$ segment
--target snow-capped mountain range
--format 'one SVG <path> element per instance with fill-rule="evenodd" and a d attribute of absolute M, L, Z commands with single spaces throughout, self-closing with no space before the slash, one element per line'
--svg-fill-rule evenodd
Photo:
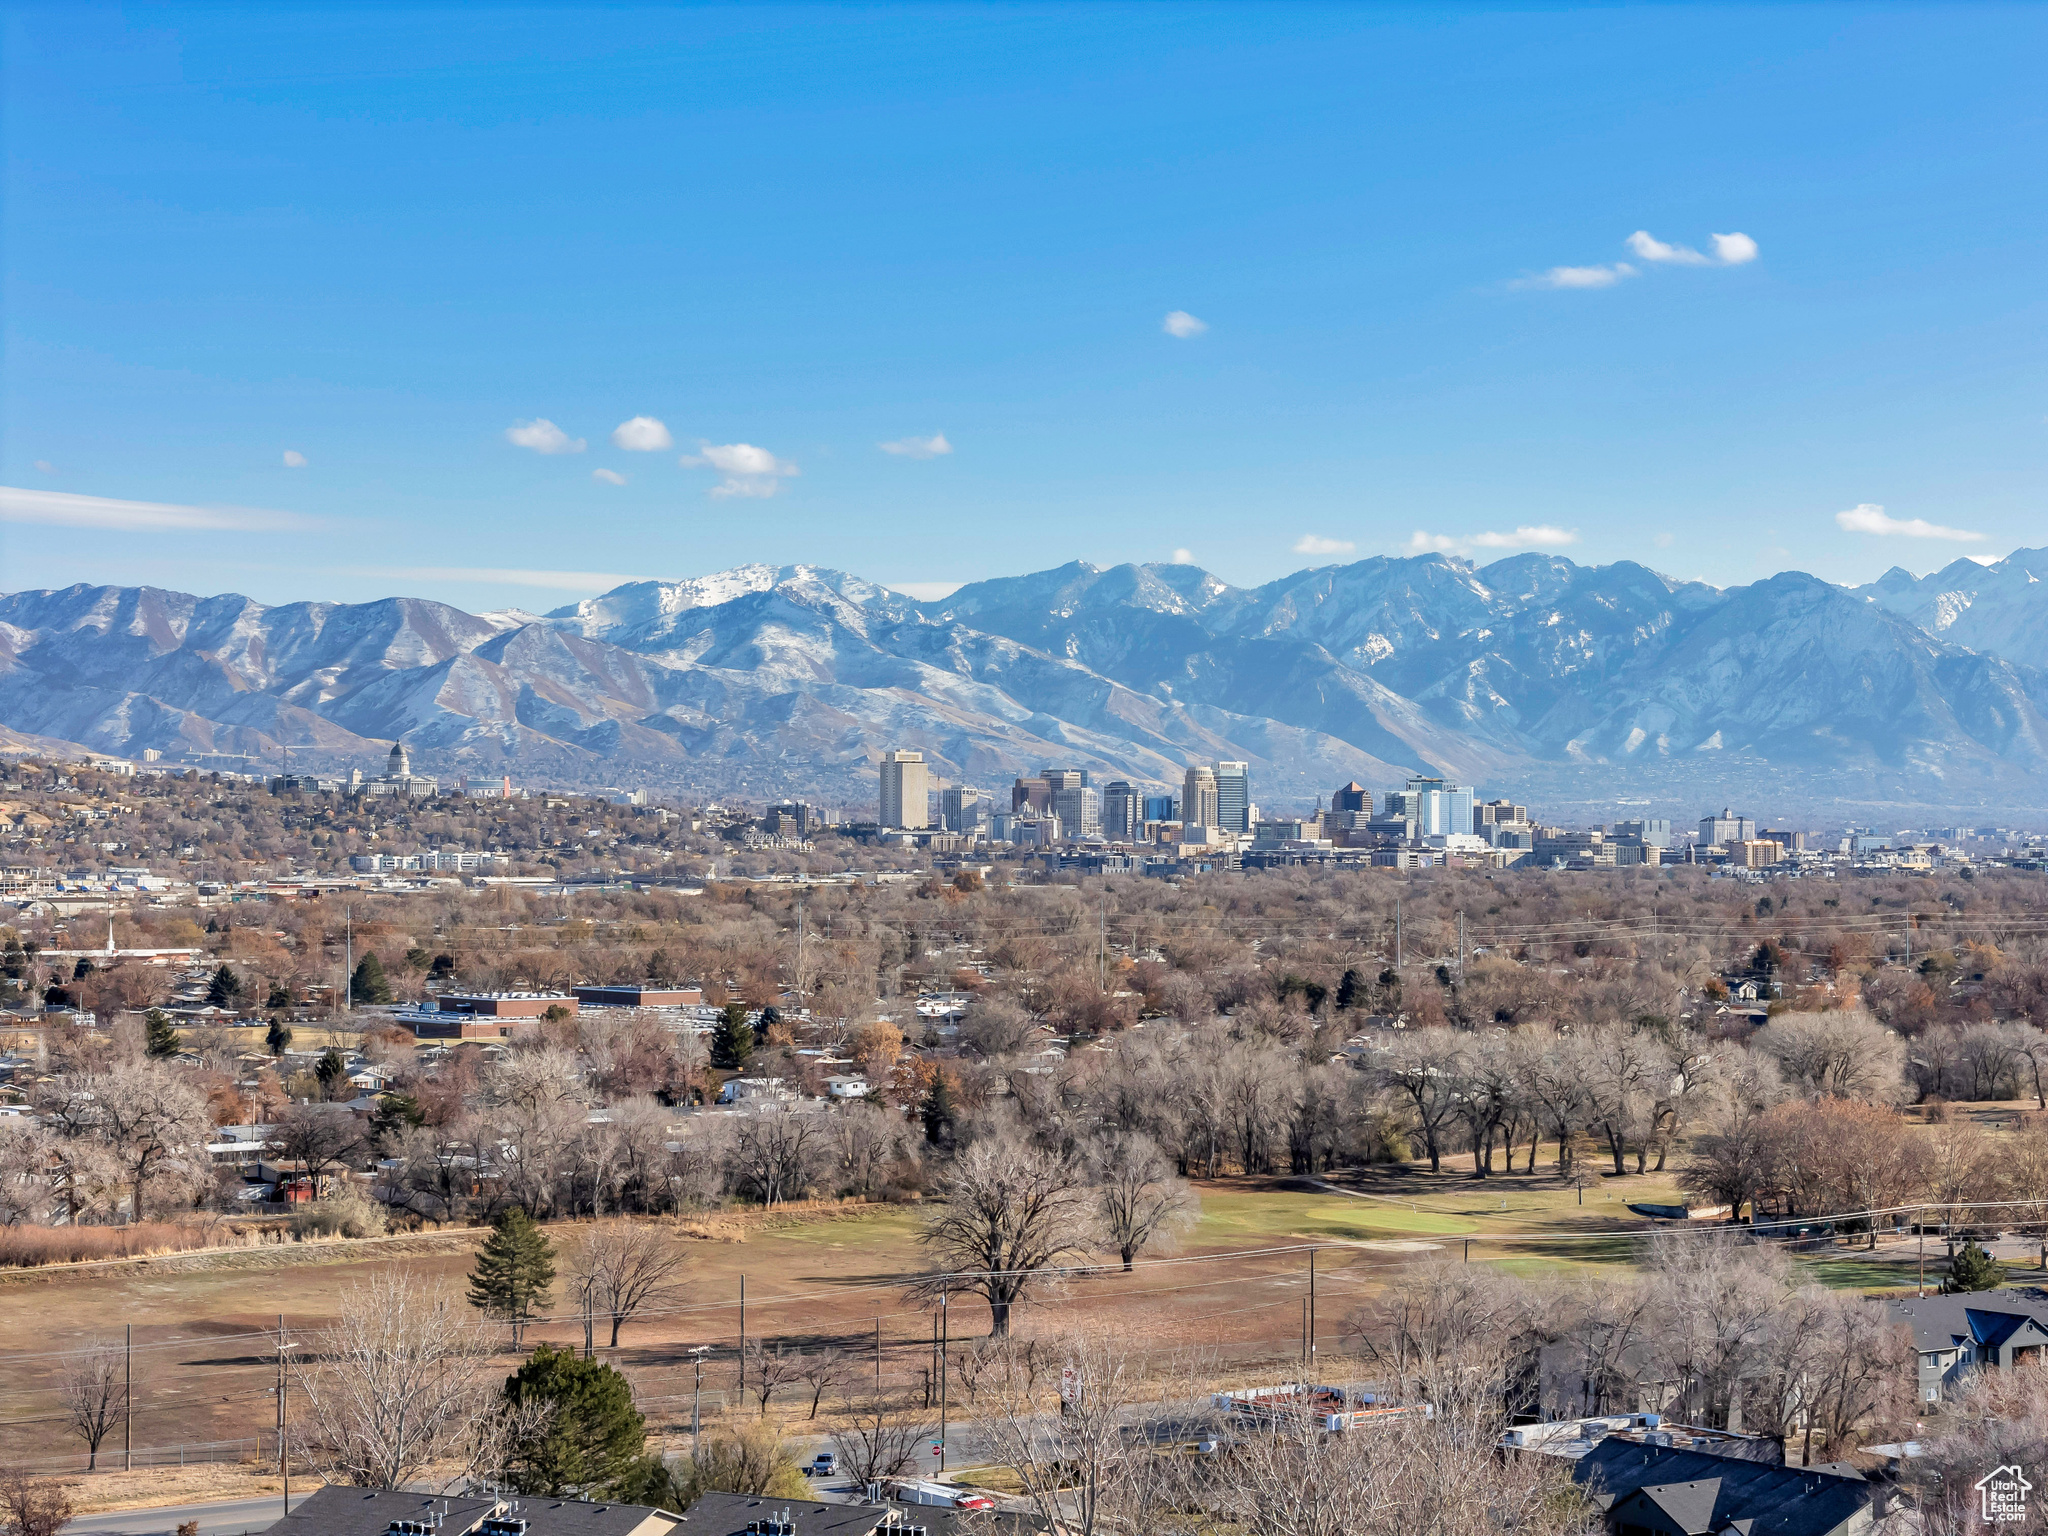
<path fill-rule="evenodd" d="M 630 783 L 760 799 L 794 793 L 852 805 L 873 797 L 874 762 L 889 746 L 921 746 L 945 779 L 991 786 L 1050 763 L 1169 785 L 1191 761 L 1246 759 L 1264 804 L 1303 806 L 1353 777 L 1376 788 L 1429 769 L 1554 807 L 1737 799 L 1782 807 L 1828 804 L 2025 812 L 2048 801 L 2048 550 L 1847 589 L 1792 571 L 1727 591 L 1671 579 L 1631 562 L 1596 567 L 1529 553 L 1481 567 L 1437 554 L 1309 569 L 1257 588 L 1235 588 L 1193 565 L 1069 566 L 966 586 L 940 602 L 920 602 L 848 574 L 813 566 L 749 566 L 689 580 L 636 582 L 554 612 L 474 614 L 423 599 L 265 606 L 242 596 L 83 586 L 0 596 L 0 727 L 17 749 L 62 743 L 119 756 L 243 754 L 270 767 L 374 767 L 394 737 L 407 741 L 422 772 L 504 774 L 563 784 Z"/>

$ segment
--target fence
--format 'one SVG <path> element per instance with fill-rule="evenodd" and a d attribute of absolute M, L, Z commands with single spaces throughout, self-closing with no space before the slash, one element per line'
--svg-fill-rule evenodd
<path fill-rule="evenodd" d="M 103 1447 L 98 1456 L 97 1472 L 120 1472 L 131 1466 L 156 1468 L 214 1463 L 275 1463 L 277 1455 L 277 1441 L 275 1433 L 235 1440 L 138 1447 L 126 1452 L 118 1446 Z M 19 1463 L 23 1470 L 58 1474 L 87 1472 L 91 1457 L 84 1453 L 33 1458 Z"/>

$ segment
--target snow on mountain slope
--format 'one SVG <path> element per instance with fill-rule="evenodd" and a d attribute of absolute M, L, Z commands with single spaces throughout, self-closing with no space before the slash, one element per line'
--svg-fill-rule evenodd
<path fill-rule="evenodd" d="M 1873 583 L 1853 590 L 1941 639 L 2027 666 L 2048 667 L 2048 549 L 2023 549 L 1989 565 L 1963 558 L 1922 579 L 1896 567 Z"/>
<path fill-rule="evenodd" d="M 432 771 L 522 769 L 566 782 L 632 776 L 707 792 L 859 799 L 888 745 L 923 746 L 944 778 L 992 783 L 1055 762 L 1170 785 L 1191 760 L 1244 758 L 1267 804 L 1305 803 L 1349 777 L 1380 786 L 1423 768 L 1497 787 L 1607 785 L 1652 772 L 1698 789 L 1732 773 L 1855 777 L 1907 801 L 1978 793 L 2048 803 L 2048 681 L 2037 667 L 2042 558 L 2025 551 L 1988 569 L 1965 562 L 1922 581 L 1898 572 L 1853 593 L 1793 572 L 1726 593 L 1625 562 L 1597 568 L 1533 553 L 1478 567 L 1437 555 L 1317 568 L 1244 590 L 1190 565 L 1069 566 L 968 585 L 941 602 L 920 603 L 846 573 L 810 565 L 750 566 L 683 581 L 639 581 L 549 614 L 475 614 L 417 599 L 265 606 L 242 597 L 89 586 L 0 596 L 0 729 L 123 753 L 294 752 L 294 761 L 373 768 L 385 742 L 403 737 Z M 1978 632 L 2024 654 L 2016 657 L 1954 642 Z"/>

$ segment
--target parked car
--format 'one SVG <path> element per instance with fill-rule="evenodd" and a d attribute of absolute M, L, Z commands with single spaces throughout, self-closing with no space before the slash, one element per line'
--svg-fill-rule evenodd
<path fill-rule="evenodd" d="M 805 1470 L 808 1476 L 815 1478 L 832 1476 L 836 1474 L 836 1455 L 832 1450 L 819 1451 Z"/>

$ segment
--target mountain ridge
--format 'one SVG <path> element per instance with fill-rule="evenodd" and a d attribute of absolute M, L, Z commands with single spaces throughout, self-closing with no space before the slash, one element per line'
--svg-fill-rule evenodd
<path fill-rule="evenodd" d="M 253 763 L 371 764 L 393 738 L 407 741 L 424 770 L 534 776 L 568 784 L 630 780 L 693 793 L 859 800 L 873 793 L 874 762 L 888 745 L 923 745 L 944 778 L 985 783 L 1053 761 L 1170 785 L 1189 761 L 1243 757 L 1269 804 L 1302 804 L 1348 778 L 1384 785 L 1416 769 L 1443 772 L 1491 789 L 1597 799 L 1614 787 L 1698 797 L 1744 781 L 1891 805 L 2048 806 L 2048 580 L 2048 551 L 2021 551 L 1991 566 L 1964 561 L 1921 579 L 1896 570 L 1859 589 L 1791 571 L 1727 590 L 1672 578 L 1630 561 L 1595 567 L 1530 552 L 1481 566 L 1435 554 L 1312 567 L 1245 589 L 1192 565 L 1066 566 L 972 583 L 937 601 L 919 601 L 852 574 L 811 564 L 745 566 L 679 581 L 640 580 L 543 614 L 477 614 L 420 597 L 265 605 L 244 596 L 85 585 L 0 595 L 0 732 L 125 756 L 245 756 Z"/>

